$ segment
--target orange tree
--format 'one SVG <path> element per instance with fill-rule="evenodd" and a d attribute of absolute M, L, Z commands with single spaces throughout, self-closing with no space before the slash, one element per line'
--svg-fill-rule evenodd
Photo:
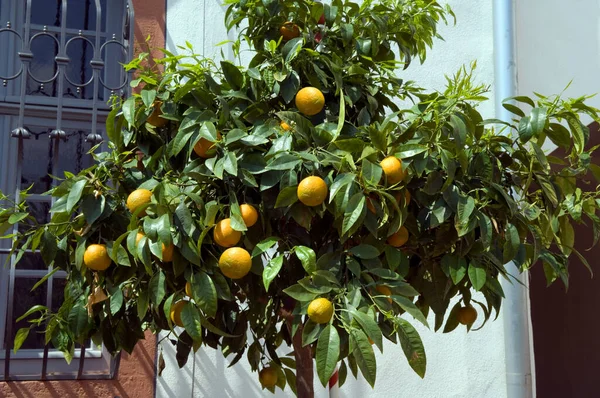
<path fill-rule="evenodd" d="M 71 358 L 75 345 L 90 338 L 113 353 L 132 350 L 147 330 L 164 333 L 175 346 L 180 367 L 202 344 L 220 350 L 235 363 L 245 356 L 265 389 L 289 387 L 304 398 L 313 395 L 313 363 L 323 385 L 339 365 L 341 384 L 349 371 L 374 385 L 376 378 L 375 348 L 381 350 L 384 339 L 400 344 L 413 371 L 424 377 L 427 357 L 413 321 L 449 332 L 461 324 L 470 329 L 478 316 L 484 322 L 498 313 L 503 295 L 500 278 L 511 279 L 504 266 L 512 261 L 523 271 L 540 262 L 550 283 L 558 278 L 567 284 L 569 255 L 585 259 L 574 248 L 573 223 L 590 223 L 599 237 L 598 190 L 581 191 L 576 182 L 589 172 L 599 175 L 586 145 L 590 134 L 578 117 L 581 112 L 597 119 L 597 113 L 580 99 L 518 97 L 504 106 L 516 115 L 513 121 L 484 121 L 475 106 L 485 99 L 486 87 L 473 84 L 467 68 L 448 78 L 447 90 L 428 94 L 399 77 L 414 57 L 423 61 L 436 34 L 436 24 L 452 14 L 432 0 L 333 1 L 330 6 L 311 0 L 227 0 L 226 27 L 244 27 L 233 47 L 238 56 L 244 43 L 254 54 L 247 68 L 190 55 L 166 54 L 155 69 L 143 67 L 146 53 L 127 66 L 140 72 L 132 84 L 139 92 L 122 101 L 117 98 L 106 123 L 109 151 L 94 154 L 96 164 L 76 175 L 69 174 L 49 193 L 55 197 L 50 223 L 37 225 L 24 200 L 4 207 L 0 213 L 1 230 L 21 222 L 18 234 L 4 236 L 14 240 L 13 252 L 18 260 L 25 250 L 40 250 L 45 263 L 68 273 L 64 304 L 56 313 L 40 305 L 23 314 L 35 325 L 45 325 L 46 340 Z M 564 158 L 549 157 L 541 148 L 550 141 L 567 152 Z M 15 350 L 29 333 L 28 327 L 17 332 Z"/>

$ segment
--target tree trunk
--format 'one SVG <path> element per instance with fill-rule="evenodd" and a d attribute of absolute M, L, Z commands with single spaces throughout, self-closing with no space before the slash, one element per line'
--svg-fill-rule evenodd
<path fill-rule="evenodd" d="M 314 365 L 311 348 L 310 344 L 305 347 L 302 346 L 302 336 L 303 326 L 300 325 L 292 339 L 293 346 L 296 363 L 296 380 L 297 398 L 314 398 L 314 387 L 313 385 L 314 375 L 313 371 Z M 288 327 L 291 335 L 292 326 L 290 318 L 288 318 Z"/>

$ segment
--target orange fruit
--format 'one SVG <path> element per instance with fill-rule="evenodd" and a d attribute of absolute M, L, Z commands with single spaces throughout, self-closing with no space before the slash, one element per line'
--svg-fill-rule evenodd
<path fill-rule="evenodd" d="M 137 209 L 150 203 L 151 203 L 152 192 L 147 189 L 137 189 L 130 193 L 127 199 L 126 204 L 127 208 L 129 209 L 131 213 L 135 213 Z M 145 209 L 138 213 L 138 216 L 142 216 L 146 215 Z"/>
<path fill-rule="evenodd" d="M 285 121 L 281 121 L 280 124 L 281 129 L 283 129 L 285 131 L 289 131 L 291 128 L 291 126 L 287 123 Z"/>
<path fill-rule="evenodd" d="M 405 174 L 402 168 L 402 164 L 400 160 L 393 156 L 388 156 L 380 162 L 380 164 L 387 179 L 388 184 L 393 185 L 403 180 L 405 176 Z"/>
<path fill-rule="evenodd" d="M 172 304 L 170 311 L 170 317 L 172 322 L 176 325 L 180 327 L 184 327 L 184 325 L 181 318 L 181 313 L 183 309 L 187 302 L 187 301 L 182 300 Z"/>
<path fill-rule="evenodd" d="M 328 323 L 331 319 L 334 312 L 333 305 L 329 299 L 323 298 L 318 298 L 310 302 L 307 310 L 307 314 L 312 321 L 318 324 L 323 324 Z"/>
<path fill-rule="evenodd" d="M 164 127 L 168 122 L 168 120 L 161 117 L 162 113 L 161 109 L 162 103 L 161 101 L 155 101 L 153 105 L 153 112 L 148 118 L 146 122 L 151 125 L 158 128 Z"/>
<path fill-rule="evenodd" d="M 376 214 L 376 208 L 374 204 L 377 199 L 377 196 L 373 194 L 370 194 L 366 199 L 366 205 L 368 209 L 371 213 Z"/>
<path fill-rule="evenodd" d="M 185 292 L 186 296 L 190 297 L 191 299 L 192 295 L 192 287 L 190 282 L 186 282 L 185 288 Z"/>
<path fill-rule="evenodd" d="M 283 38 L 283 40 L 288 41 L 292 39 L 300 36 L 300 29 L 298 25 L 293 23 L 294 22 L 285 22 L 280 28 L 280 33 Z"/>
<path fill-rule="evenodd" d="M 383 285 L 380 285 L 376 286 L 376 291 L 383 295 L 388 296 L 388 297 L 387 299 L 390 304 L 393 302 L 392 298 L 389 297 L 390 296 L 392 295 L 392 293 L 389 287 Z"/>
<path fill-rule="evenodd" d="M 83 261 L 88 268 L 95 271 L 104 271 L 111 265 L 112 261 L 108 254 L 105 244 L 92 244 L 87 247 L 84 253 Z"/>
<path fill-rule="evenodd" d="M 251 227 L 257 222 L 258 218 L 258 213 L 257 211 L 252 205 L 248 204 L 242 204 L 240 207 L 241 214 L 245 224 L 247 228 Z"/>
<path fill-rule="evenodd" d="M 388 237 L 387 242 L 389 244 L 392 246 L 397 248 L 402 246 L 408 241 L 409 237 L 409 233 L 407 229 L 403 226 L 397 231 L 397 232 Z"/>
<path fill-rule="evenodd" d="M 405 190 L 397 192 L 394 196 L 394 197 L 398 203 L 399 204 L 401 204 L 403 197 L 405 201 L 405 204 L 407 207 L 411 200 L 411 196 L 410 191 L 409 192 L 406 188 Z"/>
<path fill-rule="evenodd" d="M 477 318 L 477 311 L 471 305 L 467 305 L 469 306 L 461 307 L 458 311 L 458 315 L 457 313 L 459 323 L 463 325 L 472 325 L 475 321 Z"/>
<path fill-rule="evenodd" d="M 326 199 L 328 192 L 328 186 L 322 178 L 315 176 L 310 176 L 303 179 L 298 186 L 297 191 L 297 196 L 301 203 L 312 207 L 321 205 Z"/>
<path fill-rule="evenodd" d="M 231 247 L 235 245 L 240 241 L 241 237 L 241 232 L 234 230 L 231 226 L 231 221 L 229 217 L 218 222 L 215 226 L 213 233 L 213 237 L 215 242 L 219 245 L 223 247 Z"/>
<path fill-rule="evenodd" d="M 202 137 L 194 146 L 194 151 L 199 157 L 206 158 L 210 158 L 216 156 L 216 149 L 215 142 L 212 142 L 207 139 Z M 223 137 L 219 131 L 217 134 L 218 141 Z"/>
<path fill-rule="evenodd" d="M 272 388 L 276 386 L 278 379 L 278 375 L 276 369 L 272 367 L 267 367 L 262 369 L 259 373 L 259 382 L 263 388 Z"/>
<path fill-rule="evenodd" d="M 251 269 L 252 263 L 251 257 L 248 251 L 242 248 L 236 247 L 226 249 L 219 258 L 219 268 L 224 275 L 232 279 L 240 279 L 247 275 Z"/>
<path fill-rule="evenodd" d="M 325 104 L 325 99 L 323 93 L 318 89 L 314 87 L 305 87 L 298 91 L 295 98 L 295 102 L 296 106 L 301 113 L 308 116 L 312 116 L 318 114 L 323 108 Z"/>
<path fill-rule="evenodd" d="M 135 241 L 136 247 L 144 236 L 145 238 L 145 234 L 141 232 L 137 232 Z"/>
<path fill-rule="evenodd" d="M 171 262 L 173 259 L 173 255 L 175 246 L 172 242 L 169 246 L 164 246 L 166 245 L 162 244 L 162 258 L 163 262 Z"/>

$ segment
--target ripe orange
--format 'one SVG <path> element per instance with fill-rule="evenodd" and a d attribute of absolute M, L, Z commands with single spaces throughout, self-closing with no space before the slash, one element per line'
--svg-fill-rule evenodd
<path fill-rule="evenodd" d="M 307 314 L 312 321 L 318 324 L 323 324 L 328 323 L 331 319 L 334 312 L 333 305 L 329 299 L 323 298 L 318 298 L 310 302 L 307 310 Z"/>
<path fill-rule="evenodd" d="M 137 232 L 135 241 L 136 247 L 144 236 L 145 238 L 145 234 L 141 232 Z"/>
<path fill-rule="evenodd" d="M 169 262 L 173 261 L 173 255 L 175 246 L 172 242 L 169 246 L 164 246 L 166 245 L 162 244 L 162 258 L 163 262 Z"/>
<path fill-rule="evenodd" d="M 397 231 L 397 232 L 388 237 L 387 242 L 389 244 L 392 246 L 397 248 L 402 246 L 408 241 L 409 237 L 409 233 L 407 229 L 403 226 Z"/>
<path fill-rule="evenodd" d="M 185 288 L 185 292 L 186 296 L 190 297 L 191 299 L 192 295 L 192 287 L 190 282 L 186 282 Z"/>
<path fill-rule="evenodd" d="M 183 309 L 187 302 L 187 301 L 182 300 L 172 304 L 170 311 L 170 317 L 172 322 L 176 325 L 180 327 L 184 327 L 184 325 L 181 318 L 181 313 Z"/>
<path fill-rule="evenodd" d="M 248 251 L 242 248 L 236 247 L 226 249 L 219 258 L 219 268 L 224 275 L 232 279 L 240 279 L 247 275 L 251 269 L 252 263 L 251 257 Z"/>
<path fill-rule="evenodd" d="M 291 128 L 291 126 L 287 123 L 285 121 L 281 121 L 280 123 L 280 127 L 285 131 L 289 131 Z"/>
<path fill-rule="evenodd" d="M 263 388 L 271 388 L 276 386 L 278 379 L 278 375 L 276 369 L 272 367 L 267 367 L 262 369 L 259 373 L 259 381 Z"/>
<path fill-rule="evenodd" d="M 96 271 L 104 271 L 110 266 L 112 261 L 108 254 L 105 244 L 92 244 L 86 248 L 83 259 L 86 266 L 90 269 Z"/>
<path fill-rule="evenodd" d="M 382 285 L 377 285 L 375 290 L 383 295 L 388 296 L 388 297 L 387 299 L 390 304 L 393 302 L 392 298 L 389 297 L 390 296 L 392 295 L 392 293 L 389 287 Z"/>
<path fill-rule="evenodd" d="M 229 217 L 218 222 L 215 226 L 213 233 L 213 238 L 215 242 L 219 245 L 223 247 L 231 247 L 235 245 L 240 241 L 241 237 L 241 232 L 234 230 L 231 226 L 231 221 Z"/>
<path fill-rule="evenodd" d="M 202 137 L 194 146 L 194 151 L 199 157 L 206 158 L 210 158 L 216 156 L 216 149 L 215 142 L 212 142 L 207 139 Z M 217 134 L 218 141 L 223 137 L 219 131 Z"/>
<path fill-rule="evenodd" d="M 405 176 L 405 174 L 402 168 L 402 164 L 400 160 L 393 156 L 389 156 L 382 160 L 380 164 L 387 179 L 388 185 L 393 185 L 403 180 Z"/>
<path fill-rule="evenodd" d="M 461 307 L 458 311 L 458 321 L 463 325 L 472 325 L 475 321 L 477 318 L 477 311 L 471 305 L 467 305 L 469 306 Z"/>
<path fill-rule="evenodd" d="M 285 22 L 280 28 L 280 33 L 283 38 L 284 41 L 288 41 L 292 39 L 300 36 L 300 29 L 298 25 L 293 23 L 294 22 Z"/>
<path fill-rule="evenodd" d="M 403 197 L 405 201 L 405 204 L 407 207 L 411 200 L 411 196 L 410 191 L 409 192 L 406 188 L 405 190 L 397 192 L 394 197 L 398 203 L 399 204 L 401 204 Z"/>
<path fill-rule="evenodd" d="M 161 101 L 156 101 L 153 105 L 153 112 L 148 118 L 146 122 L 151 125 L 158 128 L 164 127 L 168 122 L 168 120 L 161 117 L 162 113 L 161 109 L 162 103 Z"/>
<path fill-rule="evenodd" d="M 318 89 L 314 87 L 306 87 L 298 91 L 295 98 L 295 102 L 296 106 L 301 113 L 308 116 L 312 116 L 318 114 L 323 108 L 325 104 L 325 99 L 323 93 Z"/>
<path fill-rule="evenodd" d="M 151 203 L 152 192 L 147 189 L 137 189 L 130 193 L 127 199 L 126 204 L 127 208 L 129 209 L 131 213 L 135 213 L 137 209 L 147 204 Z M 145 209 L 138 213 L 139 217 L 146 215 Z"/>
<path fill-rule="evenodd" d="M 328 186 L 322 178 L 315 176 L 310 176 L 303 179 L 298 186 L 297 191 L 298 200 L 304 204 L 312 207 L 321 205 L 326 199 L 328 192 Z"/>
<path fill-rule="evenodd" d="M 257 211 L 252 205 L 248 204 L 242 204 L 240 207 L 241 214 L 245 224 L 247 228 L 251 227 L 257 222 L 258 218 L 258 213 Z"/>

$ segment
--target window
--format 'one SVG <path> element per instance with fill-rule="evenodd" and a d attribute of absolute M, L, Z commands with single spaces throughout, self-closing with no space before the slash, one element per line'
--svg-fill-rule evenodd
<path fill-rule="evenodd" d="M 0 60 L 0 189 L 7 194 L 32 185 L 28 201 L 33 214 L 40 221 L 48 220 L 53 198 L 43 195 L 55 183 L 47 174 L 60 176 L 66 171 L 76 172 L 89 166 L 93 160 L 87 153 L 90 147 L 102 141 L 103 124 L 108 112 L 107 102 L 111 95 L 125 95 L 128 87 L 128 77 L 120 65 L 131 57 L 132 20 L 133 10 L 129 0 L 0 0 L 0 46 L 3 56 Z M 15 322 L 31 306 L 41 304 L 56 310 L 62 303 L 66 273 L 57 272 L 35 290 L 30 289 L 49 272 L 38 253 L 28 252 L 17 262 L 8 256 L 11 244 L 0 241 L 0 262 L 10 264 L 0 268 L 0 380 L 95 378 L 112 378 L 118 368 L 118 360 L 90 342 L 77 348 L 72 362 L 68 365 L 60 352 L 45 345 L 45 337 L 41 330 L 32 330 L 17 354 L 12 352 L 14 337 L 18 329 L 28 325 L 27 321 Z"/>

